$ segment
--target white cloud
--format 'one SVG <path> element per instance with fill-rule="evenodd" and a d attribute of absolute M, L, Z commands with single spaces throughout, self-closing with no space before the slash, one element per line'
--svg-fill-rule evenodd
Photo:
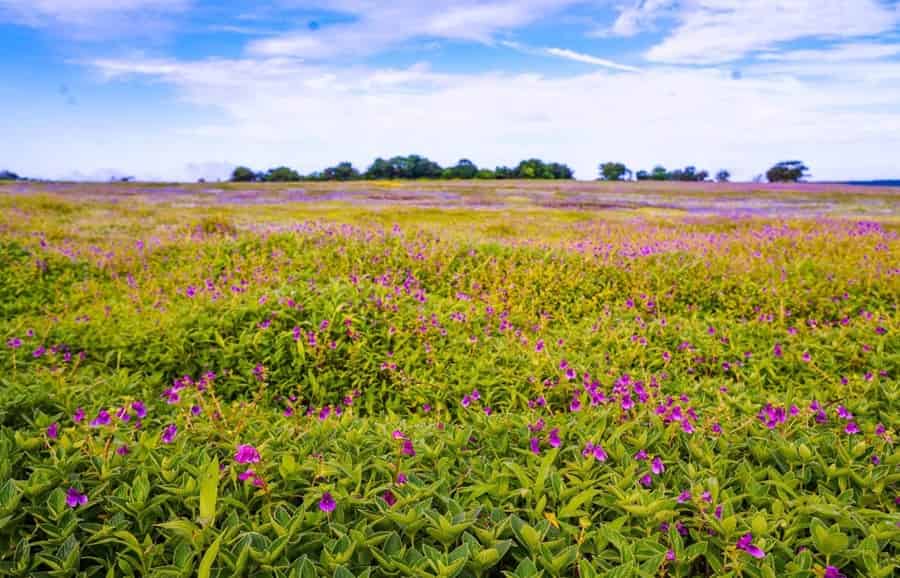
<path fill-rule="evenodd" d="M 139 14 L 149 16 L 182 11 L 189 7 L 192 0 L 0 0 L 0 17 L 30 26 L 39 27 L 51 26 L 74 27 L 80 32 L 108 28 L 115 24 L 128 25 L 131 33 L 140 32 L 134 21 L 126 18 Z"/>
<path fill-rule="evenodd" d="M 339 56 L 370 54 L 415 38 L 434 38 L 486 42 L 492 42 L 496 34 L 529 24 L 579 2 L 575 0 L 432 0 L 426 3 L 416 0 L 374 1 L 370 0 L 325 0 L 314 4 L 344 13 L 354 18 L 351 22 L 332 25 L 313 31 L 306 28 L 260 40 L 249 45 L 251 53 L 262 56 L 286 56 L 322 59 Z"/>
<path fill-rule="evenodd" d="M 622 36 L 632 36 L 651 26 L 661 18 L 673 19 L 677 24 L 666 38 L 647 52 L 646 57 L 654 62 L 701 64 L 718 63 L 736 60 L 754 52 L 776 48 L 784 43 L 805 38 L 829 38 L 833 39 L 863 37 L 893 30 L 900 21 L 900 10 L 877 0 L 682 0 L 643 0 L 624 6 L 610 32 Z"/>
<path fill-rule="evenodd" d="M 418 152 L 446 164 L 466 156 L 483 165 L 510 164 L 531 156 L 571 163 L 580 178 L 593 178 L 599 161 L 619 158 L 635 168 L 692 164 L 712 170 L 726 167 L 739 177 L 749 178 L 783 157 L 800 157 L 812 167 L 816 178 L 844 178 L 889 175 L 896 165 L 889 152 L 900 146 L 900 110 L 882 104 L 900 102 L 900 63 L 878 61 L 882 75 L 848 81 L 856 65 L 832 66 L 832 76 L 814 81 L 786 70 L 772 76 L 769 70 L 748 68 L 740 81 L 717 69 L 653 68 L 629 74 L 601 71 L 561 79 L 532 74 L 436 74 L 424 65 L 399 70 L 345 69 L 310 64 L 291 59 L 183 61 L 95 61 L 94 65 L 111 79 L 134 74 L 171 85 L 186 102 L 221 112 L 220 122 L 179 126 L 171 142 L 143 155 L 169 167 L 158 171 L 182 174 L 187 155 L 201 151 L 205 158 L 225 158 L 259 168 L 287 164 L 308 172 L 347 159 L 362 167 L 378 155 Z"/>
<path fill-rule="evenodd" d="M 620 64 L 610 60 L 566 49 L 556 48 L 549 48 L 545 50 L 547 54 L 583 63 L 596 65 L 612 69 L 624 71 L 636 72 L 640 69 L 631 66 Z"/>

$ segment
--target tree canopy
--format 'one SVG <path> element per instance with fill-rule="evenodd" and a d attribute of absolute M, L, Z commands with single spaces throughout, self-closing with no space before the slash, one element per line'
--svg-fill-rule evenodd
<path fill-rule="evenodd" d="M 620 162 L 608 162 L 600 164 L 599 168 L 600 177 L 602 180 L 613 181 L 618 181 L 624 179 L 630 179 L 632 173 L 626 166 L 626 165 Z"/>
<path fill-rule="evenodd" d="M 11 171 L 7 170 L 0 170 L 0 180 L 20 180 L 20 176 Z"/>
<path fill-rule="evenodd" d="M 769 182 L 797 182 L 807 176 L 808 167 L 798 160 L 793 160 L 789 161 L 782 161 L 777 163 L 766 172 L 766 177 Z"/>

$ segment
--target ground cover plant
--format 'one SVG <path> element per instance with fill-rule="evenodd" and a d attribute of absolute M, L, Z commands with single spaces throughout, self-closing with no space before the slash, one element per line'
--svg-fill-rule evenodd
<path fill-rule="evenodd" d="M 507 183 L 503 192 L 481 185 L 364 184 L 353 188 L 257 189 L 128 185 L 9 185 L 0 204 L 0 576 L 754 576 L 893 576 L 900 556 L 900 454 L 898 450 L 898 232 L 896 192 L 769 189 L 755 197 L 744 185 L 635 186 L 643 201 L 622 204 L 623 187 Z M 765 214 L 759 199 L 778 198 L 780 215 Z"/>

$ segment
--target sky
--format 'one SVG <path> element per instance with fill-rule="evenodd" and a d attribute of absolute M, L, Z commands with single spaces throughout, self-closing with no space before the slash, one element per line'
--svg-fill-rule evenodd
<path fill-rule="evenodd" d="M 729 170 L 736 179 L 749 180 L 779 160 L 804 160 L 814 180 L 900 178 L 900 0 L 261 0 L 0 0 L 0 111 L 0 168 L 38 178 L 99 180 L 128 175 L 143 180 L 223 179 L 239 164 L 262 170 L 284 164 L 306 173 L 347 160 L 364 170 L 375 157 L 417 153 L 448 166 L 465 157 L 482 166 L 512 165 L 527 157 L 567 163 L 580 179 L 595 179 L 599 162 L 620 161 L 636 171 L 657 165 Z"/>

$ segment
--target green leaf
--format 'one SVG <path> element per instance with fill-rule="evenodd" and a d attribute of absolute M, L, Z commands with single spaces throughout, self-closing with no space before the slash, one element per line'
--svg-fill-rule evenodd
<path fill-rule="evenodd" d="M 219 471 L 219 463 L 217 458 L 201 469 L 199 484 L 200 488 L 199 515 L 199 521 L 201 525 L 206 526 L 212 525 L 214 521 L 216 513 L 216 505 L 218 493 Z"/>
<path fill-rule="evenodd" d="M 218 554 L 221 543 L 223 538 L 223 534 L 220 534 L 205 553 L 201 560 L 198 570 L 197 578 L 209 578 L 210 576 L 212 566 Z"/>

